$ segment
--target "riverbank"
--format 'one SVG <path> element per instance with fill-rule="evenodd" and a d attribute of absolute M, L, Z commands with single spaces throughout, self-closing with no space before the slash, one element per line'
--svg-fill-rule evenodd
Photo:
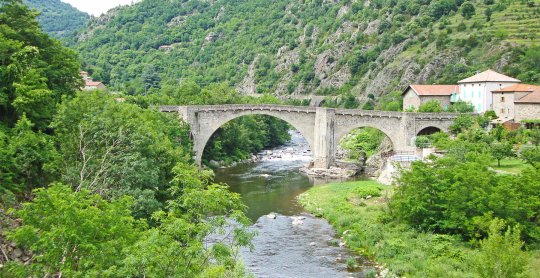
<path fill-rule="evenodd" d="M 472 270 L 474 266 L 474 251 L 458 238 L 452 236 L 418 232 L 403 224 L 396 223 L 386 214 L 388 198 L 392 195 L 392 187 L 383 185 L 373 181 L 356 181 L 358 182 L 336 183 L 314 187 L 299 196 L 299 202 L 310 212 L 329 221 L 338 233 L 342 235 L 342 241 L 352 250 L 368 257 L 382 265 L 388 272 L 383 274 L 379 270 L 379 275 L 389 277 L 479 277 Z M 529 268 L 531 273 L 538 269 L 539 253 L 535 252 Z"/>

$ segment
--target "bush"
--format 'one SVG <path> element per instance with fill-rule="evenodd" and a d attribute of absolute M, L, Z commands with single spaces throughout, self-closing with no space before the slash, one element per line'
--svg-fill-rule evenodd
<path fill-rule="evenodd" d="M 418 112 L 431 113 L 435 113 L 442 112 L 443 110 L 440 102 L 436 100 L 430 100 L 420 105 L 419 109 L 418 107 Z"/>
<path fill-rule="evenodd" d="M 491 221 L 488 238 L 481 241 L 480 250 L 474 257 L 474 267 L 477 273 L 482 277 L 521 277 L 528 263 L 528 256 L 521 250 L 523 243 L 520 239 L 520 229 L 516 227 L 508 227 L 506 232 L 502 232 L 505 222 L 499 219 L 495 219 Z"/>

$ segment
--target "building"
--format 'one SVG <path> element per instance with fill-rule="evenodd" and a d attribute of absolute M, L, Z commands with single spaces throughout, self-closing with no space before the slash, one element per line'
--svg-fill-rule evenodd
<path fill-rule="evenodd" d="M 406 90 L 402 93 L 403 99 L 403 110 L 416 110 L 423 104 L 429 101 L 435 100 L 440 102 L 443 109 L 446 109 L 451 103 L 451 96 L 459 93 L 459 85 L 409 85 Z"/>
<path fill-rule="evenodd" d="M 458 85 L 410 85 L 403 93 L 403 110 L 417 110 L 422 104 L 432 100 L 438 100 L 444 109 L 453 103 L 460 101 L 466 102 L 472 104 L 476 113 L 483 113 L 489 110 L 493 110 L 497 114 L 498 118 L 491 123 L 494 124 L 503 124 L 514 129 L 521 125 L 529 123 L 528 126 L 540 120 L 540 85 L 521 84 L 520 80 L 501 74 L 491 70 L 487 70 L 458 82 Z"/>
<path fill-rule="evenodd" d="M 464 101 L 472 104 L 476 113 L 482 113 L 486 111 L 494 109 L 492 92 L 513 85 L 521 83 L 520 80 L 501 74 L 491 70 L 487 70 L 458 82 L 459 86 L 459 90 L 457 96 L 453 101 Z"/>
<path fill-rule="evenodd" d="M 496 90 L 492 91 L 493 105 L 493 109 L 501 122 L 511 121 L 515 119 L 516 112 L 521 113 L 522 111 L 517 111 L 515 106 L 522 107 L 518 105 L 525 105 L 525 102 L 519 102 L 524 100 L 523 98 L 537 90 L 540 90 L 540 86 L 531 85 L 527 84 L 515 84 L 517 85 L 508 86 L 501 89 Z M 529 98 L 525 98 L 526 102 Z"/>
<path fill-rule="evenodd" d="M 80 74 L 84 82 L 84 86 L 85 85 L 83 89 L 84 91 L 88 91 L 100 89 L 106 89 L 106 87 L 102 82 L 96 81 L 93 80 L 86 71 L 81 71 Z"/>

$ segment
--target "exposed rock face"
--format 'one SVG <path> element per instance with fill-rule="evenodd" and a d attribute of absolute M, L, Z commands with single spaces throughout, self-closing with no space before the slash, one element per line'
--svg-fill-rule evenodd
<path fill-rule="evenodd" d="M 0 266 L 4 264 L 9 261 L 14 261 L 22 263 L 26 263 L 30 262 L 32 257 L 32 253 L 19 247 L 15 243 L 8 241 L 5 237 L 4 232 L 6 229 L 15 227 L 19 225 L 19 223 L 7 217 L 4 210 L 0 208 Z"/>
<path fill-rule="evenodd" d="M 257 90 L 257 86 L 255 80 L 255 68 L 256 64 L 259 60 L 259 56 L 256 56 L 255 58 L 250 65 L 249 65 L 247 74 L 243 80 L 239 85 L 238 83 L 237 89 L 238 91 L 245 94 L 250 95 L 256 94 Z"/>
<path fill-rule="evenodd" d="M 363 33 L 367 35 L 371 35 L 377 32 L 379 28 L 380 22 L 380 20 L 374 20 L 369 23 L 363 32 Z"/>
<path fill-rule="evenodd" d="M 389 155 L 392 151 L 392 142 L 387 138 L 385 138 L 379 147 L 378 152 L 367 159 L 364 171 L 368 176 L 377 177 L 381 174 L 381 169 L 384 169 L 386 165 L 387 159 Z"/>

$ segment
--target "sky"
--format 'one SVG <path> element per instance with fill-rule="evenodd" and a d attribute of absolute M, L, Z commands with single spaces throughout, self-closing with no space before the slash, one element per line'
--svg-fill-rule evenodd
<path fill-rule="evenodd" d="M 60 0 L 70 4 L 80 10 L 96 16 L 98 16 L 117 6 L 122 5 L 130 4 L 138 1 L 128 0 Z"/>

